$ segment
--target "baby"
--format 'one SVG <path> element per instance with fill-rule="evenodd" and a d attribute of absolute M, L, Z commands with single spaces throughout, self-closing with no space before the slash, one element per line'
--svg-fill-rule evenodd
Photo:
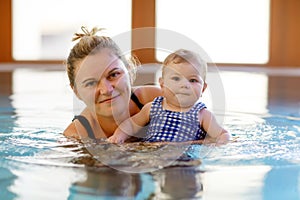
<path fill-rule="evenodd" d="M 151 102 L 145 105 L 140 112 L 121 123 L 112 136 L 108 138 L 108 142 L 118 143 L 122 143 L 132 135 L 136 134 L 141 128 L 149 123 L 149 126 L 144 141 L 155 142 L 179 142 L 199 140 L 203 140 L 207 134 L 219 144 L 224 144 L 228 142 L 230 138 L 230 134 L 218 124 L 214 115 L 206 108 L 205 104 L 199 101 L 199 100 L 208 85 L 205 82 L 207 67 L 206 63 L 202 60 L 198 54 L 188 50 L 181 49 L 169 55 L 164 61 L 162 68 L 162 77 L 158 80 L 162 89 L 163 95 L 156 98 Z"/>

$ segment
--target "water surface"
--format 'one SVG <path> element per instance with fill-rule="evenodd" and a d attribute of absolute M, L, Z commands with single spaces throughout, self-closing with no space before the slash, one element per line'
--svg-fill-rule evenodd
<path fill-rule="evenodd" d="M 93 142 L 84 144 L 64 138 L 61 133 L 70 122 L 73 116 L 73 96 L 68 86 L 65 73 L 60 71 L 50 71 L 21 69 L 14 72 L 14 79 L 13 94 L 0 96 L 0 199 L 264 199 L 268 200 L 279 199 L 300 199 L 299 171 L 300 167 L 300 103 L 299 93 L 295 85 L 299 79 L 297 75 L 289 76 L 268 75 L 264 72 L 222 71 L 221 75 L 224 86 L 226 98 L 226 111 L 215 110 L 216 116 L 220 119 L 227 130 L 231 132 L 235 141 L 223 146 L 192 144 L 194 145 L 175 145 L 166 147 L 162 145 L 151 145 L 136 143 L 119 146 L 103 142 L 95 146 Z M 203 99 L 209 99 L 209 95 Z"/>

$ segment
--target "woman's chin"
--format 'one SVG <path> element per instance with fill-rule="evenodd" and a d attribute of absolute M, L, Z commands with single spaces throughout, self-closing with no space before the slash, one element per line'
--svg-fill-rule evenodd
<path fill-rule="evenodd" d="M 118 118 L 126 113 L 126 109 L 128 112 L 129 108 L 128 104 L 126 104 L 119 102 L 113 102 L 109 104 L 104 104 L 96 105 L 96 112 L 98 116 L 102 116 Z"/>

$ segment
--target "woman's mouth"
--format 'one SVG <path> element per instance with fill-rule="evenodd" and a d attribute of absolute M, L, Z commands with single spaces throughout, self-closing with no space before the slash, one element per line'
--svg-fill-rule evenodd
<path fill-rule="evenodd" d="M 100 103 L 109 103 L 113 101 L 115 99 L 121 95 L 119 94 L 120 95 L 116 95 L 116 96 L 103 99 L 102 99 L 96 103 L 102 104 Z"/>

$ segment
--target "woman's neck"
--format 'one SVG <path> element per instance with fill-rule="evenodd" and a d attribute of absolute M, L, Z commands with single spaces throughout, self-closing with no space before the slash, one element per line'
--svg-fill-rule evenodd
<path fill-rule="evenodd" d="M 115 130 L 116 130 L 120 123 L 124 121 L 126 119 L 130 117 L 129 114 L 124 113 L 122 116 L 118 116 L 117 118 L 112 117 L 108 117 L 98 116 L 97 119 L 100 126 L 103 132 L 106 136 L 107 137 L 109 137 L 113 135 Z"/>

